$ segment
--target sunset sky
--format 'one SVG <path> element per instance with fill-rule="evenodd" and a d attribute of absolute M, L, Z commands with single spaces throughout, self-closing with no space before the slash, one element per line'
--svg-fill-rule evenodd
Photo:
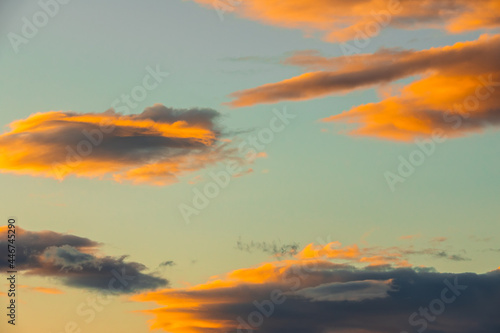
<path fill-rule="evenodd" d="M 500 181 L 500 1 L 322 0 L 276 0 L 32 1 L 7 0 L 0 3 L 0 110 L 0 203 L 4 222 L 0 224 L 0 248 L 6 248 L 7 218 L 17 218 L 18 313 L 15 326 L 9 325 L 2 311 L 1 333 L 126 332 L 218 333 L 223 332 L 411 333 L 424 326 L 428 333 L 498 333 L 500 329 L 499 195 Z M 412 314 L 441 296 L 444 287 L 466 285 L 434 320 L 410 321 Z M 5 310 L 8 286 L 3 277 L 0 302 Z M 256 305 L 275 299 L 270 316 Z M 4 260 L 0 263 L 2 278 L 7 268 Z M 131 278 L 121 281 L 119 271 Z"/>

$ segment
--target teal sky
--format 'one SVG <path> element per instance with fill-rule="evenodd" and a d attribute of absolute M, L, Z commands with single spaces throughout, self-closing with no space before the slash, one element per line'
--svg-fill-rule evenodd
<path fill-rule="evenodd" d="M 179 205 L 192 202 L 194 188 L 202 189 L 206 182 L 188 184 L 197 174 L 208 179 L 208 172 L 222 170 L 224 163 L 182 177 L 179 183 L 160 187 L 70 176 L 62 181 L 0 173 L 2 214 L 16 216 L 22 228 L 33 231 L 49 230 L 76 235 L 104 243 L 100 251 L 107 255 L 130 255 L 129 259 L 144 264 L 154 271 L 161 262 L 172 260 L 177 265 L 163 269 L 162 274 L 175 287 L 204 282 L 211 276 L 257 264 L 270 258 L 265 254 L 240 252 L 235 249 L 237 240 L 308 244 L 328 237 L 345 245 L 432 247 L 431 238 L 447 237 L 442 248 L 472 259 L 467 261 L 451 261 L 440 258 L 413 256 L 411 262 L 415 265 L 431 266 L 443 272 L 486 272 L 496 268 L 498 253 L 487 251 L 498 243 L 500 209 L 498 205 L 500 136 L 494 129 L 441 143 L 405 183 L 398 184 L 392 193 L 385 180 L 384 172 L 397 170 L 400 155 L 406 157 L 417 148 L 415 144 L 344 135 L 345 127 L 318 120 L 362 104 L 380 101 L 376 88 L 300 102 L 289 101 L 232 109 L 226 105 L 232 92 L 286 79 L 303 73 L 302 69 L 278 63 L 294 51 L 314 49 L 329 57 L 343 55 L 338 45 L 307 37 L 299 30 L 279 28 L 239 18 L 227 12 L 221 22 L 215 12 L 190 1 L 73 1 L 60 8 L 60 12 L 15 54 L 5 34 L 20 31 L 23 17 L 38 10 L 36 2 L 9 1 L 1 5 L 0 30 L 4 36 L 0 41 L 0 122 L 6 132 L 9 123 L 37 112 L 57 111 L 102 112 L 110 108 L 113 100 L 142 82 L 147 67 L 157 66 L 171 74 L 130 113 L 139 113 L 156 103 L 175 108 L 209 107 L 223 113 L 223 125 L 242 139 L 266 127 L 273 116 L 272 109 L 285 109 L 297 117 L 263 149 L 269 155 L 252 164 L 253 173 L 234 179 L 187 225 L 179 211 Z M 26 305 L 22 305 L 22 332 L 34 332 L 37 319 L 51 324 L 35 331 L 42 333 L 62 332 L 62 326 L 74 307 L 92 293 L 61 286 L 64 295 L 46 295 L 20 291 Z M 421 50 L 477 39 L 482 31 L 455 35 L 428 29 L 404 31 L 388 29 L 372 39 L 363 52 L 371 53 L 381 48 L 396 47 Z M 105 332 L 108 320 L 117 319 L 116 331 L 148 332 L 142 314 L 127 315 L 127 321 L 119 322 L 126 312 L 148 307 L 127 302 L 116 301 L 104 309 L 103 315 L 87 327 L 84 332 Z M 26 276 L 21 283 L 55 287 L 53 279 Z M 61 316 L 47 317 L 36 310 L 50 302 Z M 413 240 L 400 240 L 404 235 L 421 235 Z"/>

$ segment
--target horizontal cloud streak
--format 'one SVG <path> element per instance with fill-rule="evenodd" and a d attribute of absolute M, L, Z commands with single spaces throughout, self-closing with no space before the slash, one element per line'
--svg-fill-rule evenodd
<path fill-rule="evenodd" d="M 420 51 L 405 51 L 390 49 L 385 49 L 373 54 L 363 54 L 337 58 L 325 58 L 313 53 L 295 55 L 285 61 L 285 63 L 317 69 L 326 69 L 326 71 L 309 72 L 287 80 L 233 93 L 232 96 L 237 98 L 229 104 L 236 107 L 249 106 L 260 103 L 274 103 L 285 100 L 303 100 L 320 97 L 334 93 L 343 93 L 380 84 L 431 71 L 446 73 L 456 72 L 466 74 L 491 73 L 491 69 L 498 69 L 497 59 L 500 54 L 500 35 L 490 37 L 484 36 L 477 41 L 457 43 L 453 46 L 443 47 Z M 338 70 L 328 71 L 335 68 Z"/>
<path fill-rule="evenodd" d="M 252 241 L 249 243 L 244 243 L 240 240 L 238 240 L 236 245 L 236 249 L 247 252 L 251 253 L 255 251 L 260 251 L 270 255 L 278 257 L 282 257 L 291 256 L 296 254 L 299 247 L 299 243 L 281 244 L 275 241 L 271 242 L 266 242 L 264 241 L 260 242 Z"/>
<path fill-rule="evenodd" d="M 486 28 L 494 28 L 500 26 L 500 20 L 497 14 L 500 10 L 500 3 L 495 0 L 472 1 L 466 0 L 449 0 L 445 1 L 423 0 L 419 1 L 405 0 L 357 0 L 353 1 L 335 0 L 291 0 L 287 1 L 273 0 L 216 1 L 212 0 L 193 0 L 196 2 L 215 9 L 220 12 L 233 12 L 242 17 L 275 26 L 302 30 L 309 36 L 319 32 L 323 34 L 325 40 L 331 42 L 342 42 L 354 39 L 360 36 L 361 32 L 371 31 L 375 34 L 384 27 L 407 29 L 430 28 L 445 29 L 449 32 L 456 33 Z"/>
<path fill-rule="evenodd" d="M 421 255 L 454 261 L 460 261 L 471 260 L 461 255 L 450 253 L 442 249 L 436 248 L 429 248 L 417 249 L 413 246 L 403 247 L 360 247 L 356 244 L 348 246 L 343 246 L 338 242 L 332 242 L 325 245 L 316 245 L 312 243 L 304 247 L 301 251 L 297 253 L 296 257 L 300 259 L 329 259 L 342 260 L 350 264 L 360 263 L 369 264 L 369 267 L 385 267 L 390 266 L 403 267 L 407 267 L 411 266 L 409 262 L 409 257 Z"/>
<path fill-rule="evenodd" d="M 500 56 L 500 35 L 490 36 L 485 35 L 475 41 L 458 43 L 454 45 L 419 51 L 407 50 L 382 50 L 374 54 L 363 54 L 340 58 L 325 58 L 311 52 L 297 54 L 285 61 L 287 63 L 317 70 L 294 78 L 234 93 L 235 100 L 229 104 L 236 107 L 253 105 L 259 103 L 273 103 L 285 100 L 303 100 L 321 97 L 336 93 L 345 93 L 358 89 L 372 87 L 419 74 L 420 78 L 403 88 L 399 95 L 390 96 L 378 103 L 372 103 L 355 107 L 346 112 L 322 120 L 360 124 L 359 128 L 350 133 L 387 139 L 408 141 L 420 136 L 431 136 L 438 128 L 450 136 L 459 136 L 482 130 L 489 125 L 498 125 L 500 121 L 500 64 L 497 60 Z"/>

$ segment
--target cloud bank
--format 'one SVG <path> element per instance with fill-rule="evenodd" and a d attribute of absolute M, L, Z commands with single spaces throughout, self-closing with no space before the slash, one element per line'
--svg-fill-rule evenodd
<path fill-rule="evenodd" d="M 419 268 L 401 268 L 368 266 L 364 268 L 317 258 L 296 258 L 296 259 L 264 263 L 254 267 L 241 269 L 213 278 L 207 282 L 193 287 L 153 291 L 133 296 L 133 300 L 140 302 L 156 302 L 159 308 L 142 312 L 155 318 L 150 321 L 152 328 L 175 333 L 252 332 L 278 333 L 285 332 L 321 332 L 376 333 L 414 331 L 418 330 L 435 333 L 467 333 L 472 332 L 495 333 L 500 329 L 500 318 L 495 314 L 500 305 L 500 270 L 484 274 L 465 273 L 461 274 L 439 273 L 431 269 Z M 346 249 L 345 253 L 334 254 L 338 258 L 350 258 L 354 255 Z"/>

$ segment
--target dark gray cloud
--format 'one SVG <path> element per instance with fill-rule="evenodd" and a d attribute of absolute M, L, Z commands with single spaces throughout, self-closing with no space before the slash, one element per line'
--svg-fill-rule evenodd
<path fill-rule="evenodd" d="M 34 268 L 38 266 L 40 261 L 39 256 L 43 254 L 45 250 L 51 247 L 59 247 L 68 245 L 82 251 L 95 249 L 101 244 L 87 238 L 71 235 L 58 233 L 51 231 L 45 231 L 33 232 L 17 227 L 16 232 L 17 239 L 16 244 L 16 264 L 19 269 L 23 269 Z M 0 248 L 7 248 L 7 237 L 2 237 L 0 240 Z M 0 263 L 0 269 L 6 268 L 9 264 L 3 260 Z M 0 229 L 0 233 L 5 234 L 7 229 Z"/>
<path fill-rule="evenodd" d="M 295 264 L 277 264 L 271 272 L 269 264 L 228 275 L 230 283 L 213 285 L 209 283 L 192 288 L 164 290 L 150 293 L 143 299 L 165 305 L 180 299 L 190 300 L 185 306 L 180 305 L 172 309 L 165 307 L 153 311 L 157 317 L 154 323 L 167 331 L 178 332 L 188 329 L 198 332 L 216 332 L 211 327 L 220 327 L 220 331 L 241 333 L 245 332 L 284 333 L 294 332 L 323 333 L 327 332 L 350 333 L 424 332 L 435 333 L 500 333 L 500 318 L 497 314 L 500 304 L 500 270 L 483 274 L 467 273 L 439 273 L 431 269 L 393 269 L 388 267 L 384 270 L 360 269 L 323 261 L 298 262 Z M 262 278 L 252 283 L 254 274 Z M 201 326 L 191 326 L 194 320 Z M 198 304 L 195 310 L 191 307 L 193 303 Z M 185 314 L 190 320 L 181 320 Z"/>
<path fill-rule="evenodd" d="M 460 254 L 456 254 L 450 253 L 448 251 L 440 249 L 432 248 L 426 248 L 428 249 L 418 250 L 402 250 L 402 253 L 409 255 L 429 255 L 437 258 L 441 258 L 450 260 L 455 261 L 470 261 L 471 259 Z"/>
<path fill-rule="evenodd" d="M 165 261 L 161 263 L 158 265 L 161 267 L 168 267 L 176 265 L 174 261 Z"/>
<path fill-rule="evenodd" d="M 135 262 L 125 261 L 126 256 L 117 257 L 105 256 L 99 256 L 95 254 L 97 248 L 100 244 L 90 239 L 48 231 L 32 232 L 18 227 L 16 233 L 16 247 L 17 251 L 16 262 L 16 269 L 28 275 L 35 275 L 55 278 L 67 286 L 97 290 L 102 292 L 125 293 L 130 293 L 168 286 L 167 280 L 153 274 L 143 273 L 148 270 L 145 265 Z M 7 238 L 4 234 L 0 242 L 0 248 L 7 248 Z M 8 261 L 0 261 L 0 269 L 7 269 Z M 5 233 L 7 228 L 1 229 L 0 235 Z"/>

